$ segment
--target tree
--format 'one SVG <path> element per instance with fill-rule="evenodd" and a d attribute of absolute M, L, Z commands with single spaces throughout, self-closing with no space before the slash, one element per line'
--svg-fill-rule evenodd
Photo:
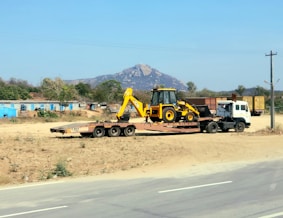
<path fill-rule="evenodd" d="M 50 100 L 56 100 L 60 101 L 61 104 L 66 104 L 67 101 L 74 99 L 77 97 L 77 90 L 76 90 L 74 85 L 68 85 L 63 82 L 60 78 L 55 78 L 57 79 L 53 80 L 49 78 L 44 78 L 41 84 L 41 89 L 44 96 Z"/>
<path fill-rule="evenodd" d="M 121 86 L 121 83 L 115 80 L 108 80 L 104 82 L 103 82 L 97 86 L 96 86 L 94 90 L 93 97 L 96 101 L 102 102 L 104 101 L 110 103 L 117 102 L 122 100 L 124 91 L 123 90 Z"/>
<path fill-rule="evenodd" d="M 85 97 L 90 97 L 91 95 L 91 88 L 89 84 L 83 83 L 82 82 L 78 83 L 76 86 L 75 84 L 75 89 L 77 90 L 79 95 Z"/>
<path fill-rule="evenodd" d="M 206 88 L 202 89 L 202 90 L 197 92 L 196 95 L 199 97 L 216 97 L 217 95 L 217 93 Z"/>
<path fill-rule="evenodd" d="M 194 82 L 190 81 L 188 82 L 187 83 L 188 91 L 191 96 L 194 94 L 195 94 L 195 93 L 197 89 L 196 84 L 195 86 Z"/>
<path fill-rule="evenodd" d="M 263 95 L 266 96 L 269 96 L 270 91 L 266 89 L 265 88 L 260 86 L 256 86 L 255 91 L 255 93 L 253 94 L 261 96 Z"/>
<path fill-rule="evenodd" d="M 243 85 L 239 85 L 237 89 L 235 89 L 235 93 L 236 92 L 241 96 L 242 96 L 246 89 Z"/>
<path fill-rule="evenodd" d="M 0 86 L 0 99 L 5 100 L 18 100 L 20 99 L 25 100 L 29 98 L 30 98 L 29 92 L 27 88 L 23 88 L 19 86 L 12 84 L 12 85 L 10 84 L 2 83 L 2 86 Z"/>

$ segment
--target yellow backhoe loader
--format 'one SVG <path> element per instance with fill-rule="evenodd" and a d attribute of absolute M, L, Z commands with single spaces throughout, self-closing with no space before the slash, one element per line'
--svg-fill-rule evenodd
<path fill-rule="evenodd" d="M 127 122 L 129 119 L 129 115 L 125 114 L 124 113 L 129 102 L 134 106 L 138 113 L 140 117 L 145 117 L 147 122 L 148 118 L 150 118 L 152 122 L 160 122 L 162 121 L 166 123 L 178 122 L 182 120 L 188 122 L 197 121 L 199 117 L 199 112 L 196 108 L 184 101 L 177 100 L 176 93 L 176 89 L 172 88 L 157 88 L 152 90 L 152 96 L 150 105 L 142 102 L 137 99 L 133 94 L 133 88 L 127 88 L 124 94 L 124 99 L 119 111 L 116 115 L 119 122 Z"/>

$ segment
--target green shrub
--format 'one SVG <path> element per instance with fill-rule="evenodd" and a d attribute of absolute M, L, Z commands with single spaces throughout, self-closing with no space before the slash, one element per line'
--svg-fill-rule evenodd
<path fill-rule="evenodd" d="M 53 175 L 60 176 L 58 177 L 63 177 L 72 176 L 72 173 L 67 170 L 66 167 L 66 162 L 61 160 L 56 164 L 56 167 L 54 171 L 53 170 Z"/>

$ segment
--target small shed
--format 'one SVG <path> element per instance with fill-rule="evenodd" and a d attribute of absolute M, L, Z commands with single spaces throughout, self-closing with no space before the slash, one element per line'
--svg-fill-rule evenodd
<path fill-rule="evenodd" d="M 14 108 L 4 107 L 0 107 L 0 118 L 8 118 L 17 117 L 17 110 Z"/>

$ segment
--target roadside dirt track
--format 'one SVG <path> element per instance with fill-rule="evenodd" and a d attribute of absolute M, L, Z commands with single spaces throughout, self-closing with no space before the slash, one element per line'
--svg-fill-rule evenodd
<path fill-rule="evenodd" d="M 36 123 L 14 124 L 0 123 L 1 134 L 0 139 L 0 185 L 40 181 L 49 179 L 57 164 L 63 163 L 68 171 L 72 173 L 73 177 L 90 176 L 120 178 L 130 177 L 151 176 L 181 175 L 183 173 L 203 173 L 231 168 L 237 164 L 276 159 L 283 157 L 283 115 L 276 115 L 275 119 L 277 134 L 270 134 L 266 131 L 258 132 L 270 126 L 270 118 L 267 114 L 259 117 L 252 117 L 252 126 L 243 133 L 237 133 L 233 132 L 212 134 L 201 133 L 189 134 L 147 134 L 137 131 L 137 135 L 133 137 L 103 138 L 81 138 L 77 135 L 63 137 L 57 133 L 50 133 L 49 128 L 66 124 L 68 122 L 54 123 Z"/>

